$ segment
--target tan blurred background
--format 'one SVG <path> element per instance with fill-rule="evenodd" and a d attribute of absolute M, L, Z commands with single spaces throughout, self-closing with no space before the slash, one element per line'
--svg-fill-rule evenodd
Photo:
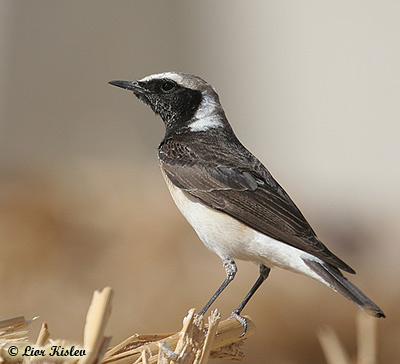
<path fill-rule="evenodd" d="M 84 320 L 93 290 L 111 285 L 116 293 L 107 333 L 114 336 L 114 343 L 135 332 L 149 333 L 177 331 L 189 307 L 201 308 L 225 277 L 220 260 L 206 250 L 173 204 L 158 169 L 156 150 L 164 132 L 162 122 L 131 94 L 106 85 L 112 79 L 137 79 L 153 73 L 174 70 L 198 74 L 215 86 L 237 135 L 265 164 L 294 199 L 324 242 L 359 272 L 352 280 L 382 307 L 389 318 L 379 321 L 379 356 L 382 363 L 400 363 L 400 267 L 399 263 L 400 141 L 400 3 L 396 1 L 242 1 L 234 0 L 204 1 L 37 1 L 1 0 L 0 5 L 0 259 L 0 315 L 4 318 L 20 315 L 37 316 L 49 323 L 52 336 L 81 341 Z M 355 322 L 357 307 L 315 281 L 282 271 L 274 271 L 244 311 L 254 319 L 259 331 L 246 344 L 247 363 L 324 363 L 315 332 L 323 325 L 332 325 L 353 355 L 356 349 Z M 215 304 L 225 317 L 237 306 L 258 275 L 256 266 L 239 262 L 237 278 Z"/>

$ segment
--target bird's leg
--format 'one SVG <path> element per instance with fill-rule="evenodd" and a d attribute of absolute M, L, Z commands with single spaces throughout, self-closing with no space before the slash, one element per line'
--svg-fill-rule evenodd
<path fill-rule="evenodd" d="M 243 300 L 237 308 L 232 312 L 230 317 L 232 317 L 239 321 L 242 325 L 244 329 L 244 330 L 241 336 L 244 336 L 247 330 L 247 321 L 244 317 L 240 316 L 240 314 L 245 306 L 256 291 L 266 279 L 269 275 L 270 271 L 270 268 L 266 267 L 265 265 L 261 264 L 259 270 L 260 274 L 257 280 Z"/>
<path fill-rule="evenodd" d="M 223 261 L 223 265 L 225 269 L 227 278 L 224 281 L 218 289 L 206 304 L 200 312 L 199 315 L 203 316 L 212 304 L 227 286 L 234 278 L 237 271 L 237 268 L 235 262 L 231 259 L 224 259 Z"/>

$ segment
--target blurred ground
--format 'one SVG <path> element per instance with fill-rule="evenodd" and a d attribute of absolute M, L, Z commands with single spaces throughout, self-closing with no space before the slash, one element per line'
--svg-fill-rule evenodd
<path fill-rule="evenodd" d="M 0 2 L 1 31 L 0 48 L 0 283 L 3 294 L 0 303 L 0 315 L 5 318 L 18 315 L 37 316 L 49 323 L 52 336 L 81 341 L 84 318 L 94 290 L 110 284 L 116 292 L 108 330 L 116 342 L 133 333 L 170 332 L 178 329 L 188 308 L 201 308 L 225 277 L 220 260 L 206 250 L 174 206 L 157 167 L 156 148 L 163 135 L 162 122 L 128 93 L 105 85 L 111 79 L 135 79 L 158 71 L 177 70 L 199 74 L 216 86 L 230 120 L 240 139 L 262 160 L 297 203 L 324 242 L 359 273 L 351 279 L 383 308 L 388 318 L 379 322 L 380 362 L 396 364 L 400 360 L 399 211 L 399 167 L 400 95 L 399 4 L 392 2 L 353 2 L 317 3 L 312 1 L 254 2 L 252 8 L 239 1 L 160 2 L 18 1 Z M 246 345 L 246 363 L 320 363 L 324 360 L 315 334 L 320 325 L 331 324 L 354 354 L 356 307 L 317 282 L 285 272 L 275 271 L 245 309 L 259 329 Z M 254 265 L 239 262 L 239 274 L 216 304 L 225 316 L 239 303 L 259 273 Z"/>

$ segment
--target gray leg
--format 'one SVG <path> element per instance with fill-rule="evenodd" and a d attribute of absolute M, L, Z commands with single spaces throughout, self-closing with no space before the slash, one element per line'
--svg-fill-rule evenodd
<path fill-rule="evenodd" d="M 231 259 L 224 259 L 223 261 L 223 265 L 225 269 L 227 277 L 218 289 L 206 304 L 200 312 L 199 315 L 203 316 L 212 304 L 227 286 L 234 278 L 237 271 L 237 268 L 235 262 Z"/>
<path fill-rule="evenodd" d="M 240 314 L 245 306 L 256 291 L 266 279 L 268 276 L 270 272 L 270 268 L 266 267 L 266 266 L 261 264 L 259 270 L 260 274 L 259 277 L 248 293 L 240 304 L 232 313 L 230 317 L 232 317 L 238 320 L 242 325 L 244 329 L 244 330 L 241 336 L 242 336 L 246 333 L 247 329 L 247 321 L 244 317 L 240 316 Z"/>

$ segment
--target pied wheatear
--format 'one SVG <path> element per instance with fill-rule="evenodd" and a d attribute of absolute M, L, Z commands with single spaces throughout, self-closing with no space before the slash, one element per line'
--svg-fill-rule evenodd
<path fill-rule="evenodd" d="M 378 317 L 385 317 L 381 309 L 349 281 L 340 272 L 356 273 L 353 269 L 329 250 L 320 240 L 295 204 L 262 163 L 240 143 L 229 124 L 216 92 L 207 82 L 197 76 L 175 72 L 168 72 L 149 76 L 137 81 L 111 81 L 110 84 L 129 90 L 162 118 L 166 128 L 165 136 L 158 148 L 158 157 L 162 173 L 175 203 L 207 248 L 215 253 L 222 259 L 226 274 L 226 279 L 199 313 L 203 315 L 219 295 L 234 278 L 237 270 L 235 259 L 253 262 L 259 266 L 259 277 L 239 306 L 232 312 L 232 316 L 240 321 L 246 331 L 246 321 L 240 314 L 251 297 L 268 276 L 272 267 L 278 267 L 316 279 L 344 296 L 371 315 Z"/>

